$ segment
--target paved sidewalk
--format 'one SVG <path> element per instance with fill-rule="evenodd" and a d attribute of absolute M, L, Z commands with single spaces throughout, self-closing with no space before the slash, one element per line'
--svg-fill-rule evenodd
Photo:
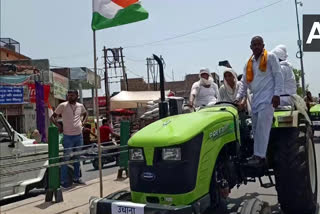
<path fill-rule="evenodd" d="M 45 195 L 41 195 L 11 204 L 1 207 L 0 214 L 46 214 L 64 214 L 68 213 L 73 214 L 89 214 L 89 198 L 92 196 L 99 196 L 100 189 L 99 188 L 99 179 L 95 179 L 90 181 L 84 186 L 76 186 L 69 190 L 63 191 L 64 202 L 58 203 L 45 202 Z M 116 181 L 117 174 L 113 174 L 108 176 L 103 177 L 103 190 L 104 196 L 122 189 L 129 189 L 129 179 L 121 180 Z"/>

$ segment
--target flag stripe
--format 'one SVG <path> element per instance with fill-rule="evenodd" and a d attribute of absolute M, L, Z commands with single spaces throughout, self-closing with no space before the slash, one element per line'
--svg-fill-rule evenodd
<path fill-rule="evenodd" d="M 133 4 L 138 2 L 140 0 L 112 0 L 112 2 L 113 2 L 120 6 L 124 8 L 129 6 Z"/>
<path fill-rule="evenodd" d="M 114 18 L 116 14 L 117 14 L 119 10 L 123 9 L 124 8 L 120 6 L 112 1 L 111 1 L 107 3 L 106 4 L 101 1 L 99 1 L 101 2 L 95 1 L 99 3 L 94 4 L 94 8 L 93 10 L 94 12 L 98 12 L 101 15 L 109 19 L 110 19 Z"/>
<path fill-rule="evenodd" d="M 103 16 L 98 12 L 94 12 L 93 14 L 92 25 L 92 29 L 95 30 L 99 30 L 101 29 L 113 27 L 143 20 L 148 18 L 148 12 L 144 10 L 140 4 L 136 3 L 129 6 L 125 8 L 119 10 L 113 18 L 108 18 L 104 16 Z"/>

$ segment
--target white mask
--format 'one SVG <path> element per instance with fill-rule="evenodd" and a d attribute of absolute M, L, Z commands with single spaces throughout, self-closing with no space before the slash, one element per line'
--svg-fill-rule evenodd
<path fill-rule="evenodd" d="M 213 82 L 211 78 L 208 79 L 208 80 L 204 78 L 200 78 L 200 84 L 203 85 L 207 86 L 212 84 L 212 82 Z"/>

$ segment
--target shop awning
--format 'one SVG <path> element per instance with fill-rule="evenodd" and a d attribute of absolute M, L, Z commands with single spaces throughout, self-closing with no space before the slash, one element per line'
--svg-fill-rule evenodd
<path fill-rule="evenodd" d="M 22 85 L 27 83 L 30 77 L 30 75 L 19 75 L 15 76 L 11 75 L 6 76 L 4 75 L 5 76 L 0 76 L 0 85 Z"/>
<path fill-rule="evenodd" d="M 160 99 L 160 91 L 121 91 L 120 93 L 112 97 L 110 101 L 110 106 L 111 110 L 120 109 L 124 109 L 137 108 L 139 104 L 140 105 L 147 105 L 147 102 L 151 101 L 155 101 Z M 165 91 L 165 95 L 168 95 L 170 91 L 168 90 L 169 91 Z"/>

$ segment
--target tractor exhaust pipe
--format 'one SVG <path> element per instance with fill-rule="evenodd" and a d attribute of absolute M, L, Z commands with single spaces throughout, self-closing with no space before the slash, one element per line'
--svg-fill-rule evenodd
<path fill-rule="evenodd" d="M 161 102 L 159 104 L 159 117 L 160 119 L 164 118 L 168 116 L 168 105 L 166 101 L 165 100 L 165 96 L 164 79 L 164 72 L 163 65 L 162 61 L 157 55 L 153 54 L 154 59 L 155 59 L 159 66 L 160 80 L 160 84 Z"/>

